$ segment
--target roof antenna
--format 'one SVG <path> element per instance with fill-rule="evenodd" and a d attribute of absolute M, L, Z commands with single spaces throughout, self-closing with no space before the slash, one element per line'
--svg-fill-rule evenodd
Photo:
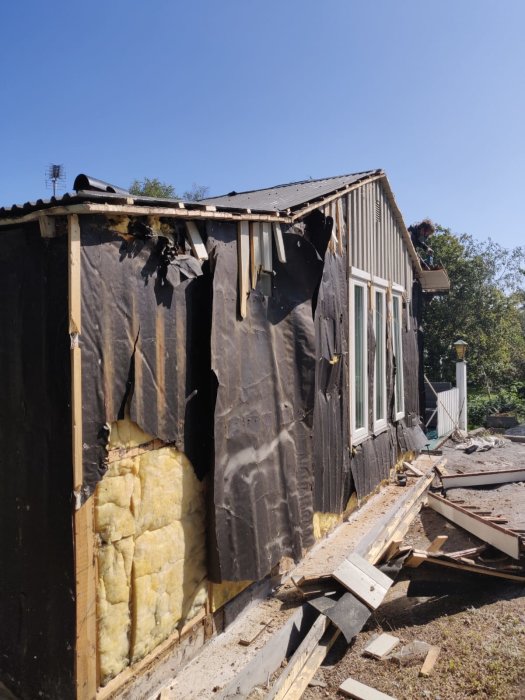
<path fill-rule="evenodd" d="M 63 164 L 50 164 L 47 169 L 46 174 L 46 186 L 49 187 L 51 186 L 53 191 L 53 197 L 56 197 L 56 193 L 58 185 L 62 185 L 64 183 L 66 175 L 65 174 L 65 170 Z"/>

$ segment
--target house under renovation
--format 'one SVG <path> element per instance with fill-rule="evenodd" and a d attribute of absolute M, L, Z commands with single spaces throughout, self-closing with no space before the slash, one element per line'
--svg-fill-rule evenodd
<path fill-rule="evenodd" d="M 250 583 L 263 580 L 285 557 L 298 561 L 311 546 L 380 485 L 400 459 L 426 443 L 420 425 L 423 402 L 421 315 L 423 293 L 448 287 L 445 272 L 423 270 L 383 171 L 378 170 L 239 193 L 192 203 L 135 196 L 83 175 L 76 178 L 74 194 L 0 210 L 0 387 L 0 443 L 2 455 L 0 680 L 21 698 L 108 698 L 107 686 L 117 690 L 125 671 L 169 641 L 181 638 L 189 621 L 209 618 Z"/>

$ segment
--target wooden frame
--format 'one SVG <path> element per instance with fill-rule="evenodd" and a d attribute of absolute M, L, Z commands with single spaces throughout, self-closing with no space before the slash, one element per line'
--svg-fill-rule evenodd
<path fill-rule="evenodd" d="M 94 535 L 94 500 L 92 496 L 82 504 L 81 497 L 83 478 L 82 417 L 82 382 L 81 349 L 78 344 L 81 331 L 81 252 L 80 225 L 78 215 L 73 214 L 68 217 L 68 295 L 71 371 L 71 405 L 73 484 L 75 500 L 75 509 L 73 517 L 75 573 L 76 589 L 75 593 L 76 619 L 75 674 L 77 700 L 90 700 L 95 699 L 98 684 L 97 651 L 96 596 L 96 559 Z"/>
<path fill-rule="evenodd" d="M 466 530 L 485 542 L 514 558 L 519 560 L 520 552 L 520 539 L 519 535 L 463 508 L 435 494 L 428 494 L 428 505 L 434 510 L 455 524 Z"/>

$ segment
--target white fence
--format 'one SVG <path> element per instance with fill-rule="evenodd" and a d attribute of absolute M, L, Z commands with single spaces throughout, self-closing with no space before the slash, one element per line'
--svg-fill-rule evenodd
<path fill-rule="evenodd" d="M 458 427 L 459 423 L 459 388 L 453 388 L 446 391 L 437 393 L 437 432 L 439 438 L 450 433 Z"/>

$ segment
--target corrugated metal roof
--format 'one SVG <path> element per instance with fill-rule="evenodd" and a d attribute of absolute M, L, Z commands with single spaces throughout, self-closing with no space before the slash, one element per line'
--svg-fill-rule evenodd
<path fill-rule="evenodd" d="M 327 195 L 332 192 L 373 176 L 383 174 L 382 169 L 362 172 L 314 180 L 307 180 L 276 186 L 269 188 L 236 193 L 235 192 L 202 200 L 206 204 L 270 212 L 283 211 L 307 204 Z"/>

